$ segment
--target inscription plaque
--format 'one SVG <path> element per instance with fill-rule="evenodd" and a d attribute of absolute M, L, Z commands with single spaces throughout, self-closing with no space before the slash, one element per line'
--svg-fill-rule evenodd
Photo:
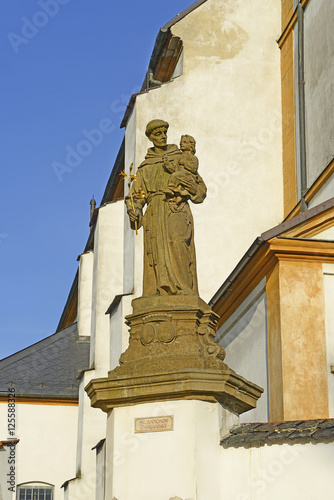
<path fill-rule="evenodd" d="M 153 432 L 174 431 L 174 416 L 160 416 L 158 417 L 136 418 L 134 425 L 134 432 L 137 433 Z"/>

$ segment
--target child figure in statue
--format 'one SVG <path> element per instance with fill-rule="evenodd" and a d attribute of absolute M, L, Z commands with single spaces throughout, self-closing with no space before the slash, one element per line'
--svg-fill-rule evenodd
<path fill-rule="evenodd" d="M 191 135 L 182 135 L 180 142 L 180 149 L 182 152 L 176 163 L 176 169 L 170 176 L 167 188 L 165 192 L 168 198 L 176 198 L 176 203 L 179 204 L 182 200 L 191 198 L 186 186 L 190 183 L 198 183 L 198 159 L 195 155 L 196 149 L 196 141 Z M 165 162 L 165 166 L 168 170 L 168 162 Z"/>

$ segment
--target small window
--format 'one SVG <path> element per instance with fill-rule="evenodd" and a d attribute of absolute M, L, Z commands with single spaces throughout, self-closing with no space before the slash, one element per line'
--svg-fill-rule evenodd
<path fill-rule="evenodd" d="M 35 482 L 27 483 L 18 485 L 17 490 L 17 500 L 53 500 L 53 486 L 47 483 Z"/>

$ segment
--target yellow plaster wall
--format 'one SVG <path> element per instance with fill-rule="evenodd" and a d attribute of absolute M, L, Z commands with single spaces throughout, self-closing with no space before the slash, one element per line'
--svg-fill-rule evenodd
<path fill-rule="evenodd" d="M 269 416 L 271 421 L 284 420 L 283 395 L 282 369 L 281 354 L 281 333 L 280 310 L 279 275 L 279 266 L 277 264 L 267 277 L 266 287 L 267 303 L 267 321 L 268 343 L 268 370 L 269 392 Z"/>
<path fill-rule="evenodd" d="M 284 420 L 322 418 L 328 417 L 328 391 L 326 367 L 326 349 L 324 295 L 322 263 L 316 263 L 300 261 L 281 261 L 280 266 L 280 293 L 281 315 L 281 330 L 284 401 Z"/>
<path fill-rule="evenodd" d="M 296 167 L 295 144 L 295 113 L 294 90 L 294 58 L 293 41 L 294 37 L 293 28 L 288 26 L 290 20 L 293 14 L 293 0 L 282 0 L 282 33 L 287 28 L 289 32 L 280 45 L 281 51 L 281 75 L 282 97 L 282 137 L 283 159 L 284 207 L 284 216 L 286 217 L 297 204 L 297 190 Z"/>
<path fill-rule="evenodd" d="M 270 406 L 270 417 L 271 421 L 280 420 L 288 420 L 328 418 L 328 390 L 326 366 L 326 349 L 324 297 L 322 264 L 303 260 L 284 260 L 279 261 L 271 275 L 267 280 L 268 319 L 268 350 Z"/>

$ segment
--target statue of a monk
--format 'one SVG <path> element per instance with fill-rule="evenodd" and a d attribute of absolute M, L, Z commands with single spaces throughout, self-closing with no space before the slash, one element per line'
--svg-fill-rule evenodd
<path fill-rule="evenodd" d="M 182 185 L 175 197 L 170 189 L 169 182 L 171 175 L 180 168 L 180 159 L 183 154 L 176 145 L 167 145 L 167 132 L 169 124 L 162 120 L 152 120 L 147 124 L 146 135 L 154 146 L 148 150 L 145 160 L 138 167 L 135 179 L 125 200 L 132 228 L 143 226 L 144 230 L 144 259 L 143 296 L 189 294 L 198 295 L 193 220 L 188 200 L 200 204 L 206 196 L 206 187 L 200 175 L 178 175 L 178 182 Z M 144 215 L 142 209 L 147 205 Z"/>

